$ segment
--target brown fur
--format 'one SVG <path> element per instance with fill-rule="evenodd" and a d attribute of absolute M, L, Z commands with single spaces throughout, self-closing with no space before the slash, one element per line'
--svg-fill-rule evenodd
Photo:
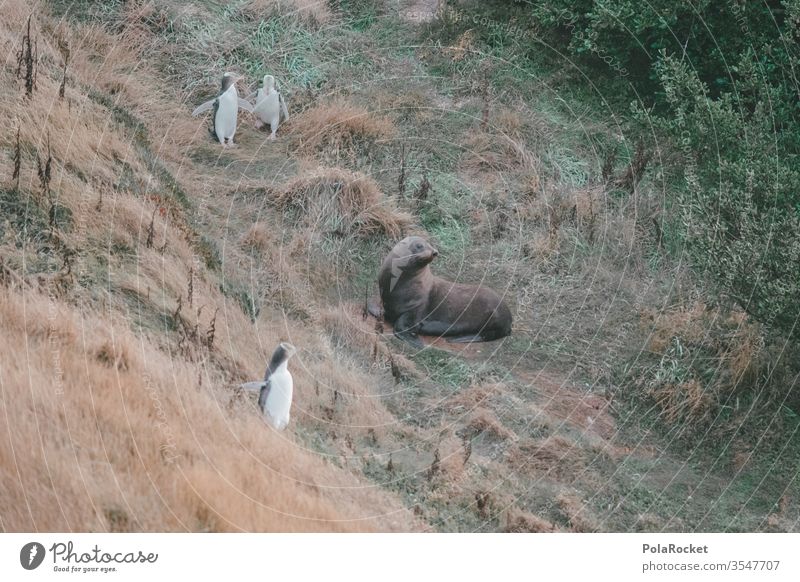
<path fill-rule="evenodd" d="M 393 325 L 395 336 L 420 346 L 419 334 L 448 337 L 452 341 L 490 341 L 502 338 L 511 333 L 512 316 L 507 306 L 496 292 L 486 287 L 450 282 L 435 276 L 430 269 L 430 264 L 438 254 L 437 250 L 421 237 L 412 236 L 404 239 L 395 246 L 384 261 L 378 279 L 385 319 Z"/>

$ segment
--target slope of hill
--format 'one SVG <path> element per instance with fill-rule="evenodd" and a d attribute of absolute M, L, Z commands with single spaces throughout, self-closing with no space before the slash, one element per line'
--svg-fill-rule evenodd
<path fill-rule="evenodd" d="M 697 451 L 681 447 L 674 432 L 651 430 L 646 400 L 630 402 L 618 388 L 621 366 L 647 351 L 665 355 L 671 342 L 709 313 L 682 272 L 661 255 L 645 210 L 659 199 L 643 187 L 634 197 L 615 198 L 601 182 L 602 145 L 617 134 L 552 86 L 557 80 L 483 51 L 468 33 L 445 45 L 425 40 L 437 19 L 411 17 L 432 4 L 257 0 L 238 2 L 47 2 L 34 8 L 30 27 L 38 54 L 35 88 L 28 98 L 15 61 L 32 7 L 22 0 L 10 0 L 0 16 L 0 39 L 8 57 L 2 69 L 0 189 L 0 288 L 2 425 L 0 523 L 3 530 L 142 531 L 465 531 L 798 530 L 796 418 L 753 435 L 709 433 Z M 361 312 L 381 259 L 397 238 L 412 232 L 430 236 L 442 251 L 436 271 L 451 278 L 490 285 L 505 295 L 515 313 L 515 333 L 505 341 L 456 347 L 437 341 L 420 353 L 398 343 Z M 292 114 L 273 143 L 242 114 L 236 148 L 223 150 L 207 136 L 208 121 L 190 117 L 192 107 L 212 96 L 224 70 L 244 74 L 249 85 L 268 71 L 282 81 Z M 262 375 L 265 361 L 279 340 L 289 340 L 300 348 L 293 362 L 296 391 L 291 428 L 276 435 L 259 417 L 254 401 L 234 386 Z M 678 391 L 661 394 L 680 410 L 692 404 Z M 749 322 L 735 327 L 746 345 Z M 751 365 L 744 350 L 736 365 Z M 66 60 L 64 96 L 58 97 Z"/>

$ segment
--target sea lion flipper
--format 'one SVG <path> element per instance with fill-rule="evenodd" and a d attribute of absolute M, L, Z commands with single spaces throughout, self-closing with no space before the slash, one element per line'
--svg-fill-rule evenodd
<path fill-rule="evenodd" d="M 402 341 L 407 343 L 418 349 L 426 348 L 424 342 L 420 339 L 419 335 L 413 332 L 407 330 L 405 331 L 395 331 L 394 336 Z"/>
<path fill-rule="evenodd" d="M 415 314 L 411 310 L 400 315 L 394 322 L 394 333 L 395 337 L 408 343 L 419 349 L 424 348 L 424 344 L 419 337 L 418 332 L 419 325 L 415 320 Z"/>
<path fill-rule="evenodd" d="M 382 306 L 380 301 L 376 298 L 372 298 L 367 300 L 366 305 L 366 309 L 368 314 L 382 321 L 384 315 Z"/>

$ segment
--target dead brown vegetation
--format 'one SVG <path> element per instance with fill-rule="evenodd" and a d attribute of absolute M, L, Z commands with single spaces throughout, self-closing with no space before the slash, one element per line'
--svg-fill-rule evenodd
<path fill-rule="evenodd" d="M 751 322 L 744 313 L 727 311 L 710 307 L 698 300 L 691 304 L 657 312 L 647 309 L 643 314 L 643 324 L 650 327 L 649 348 L 661 358 L 658 365 L 643 372 L 638 382 L 645 385 L 648 393 L 654 398 L 668 422 L 687 421 L 698 423 L 716 411 L 722 405 L 728 404 L 736 393 L 758 382 L 766 362 L 764 337 L 759 326 Z M 710 378 L 705 370 L 713 364 L 714 374 Z"/>
<path fill-rule="evenodd" d="M 471 414 L 465 429 L 465 435 L 472 437 L 476 435 L 487 435 L 494 438 L 503 440 L 510 439 L 514 439 L 516 435 L 502 424 L 495 414 L 491 411 L 484 408 L 478 408 Z"/>
<path fill-rule="evenodd" d="M 306 223 L 313 226 L 317 232 L 322 232 L 364 236 L 380 233 L 394 239 L 399 238 L 411 222 L 411 216 L 396 209 L 392 201 L 385 197 L 374 180 L 364 174 L 338 168 L 317 167 L 307 171 L 285 184 L 273 197 L 273 202 L 280 210 L 292 210 L 300 213 Z"/>
<path fill-rule="evenodd" d="M 566 517 L 572 531 L 580 533 L 589 533 L 598 531 L 599 527 L 597 521 L 589 511 L 584 502 L 576 495 L 572 493 L 562 493 L 556 498 L 556 502 Z"/>
<path fill-rule="evenodd" d="M 503 531 L 513 533 L 546 533 L 558 531 L 555 525 L 549 521 L 534 514 L 515 508 L 511 508 L 504 513 L 503 526 L 502 524 Z"/>
<path fill-rule="evenodd" d="M 31 14 L 28 18 L 26 26 L 26 31 L 22 39 L 22 44 L 17 55 L 17 77 L 23 80 L 26 96 L 31 97 L 36 86 L 37 69 L 39 56 L 38 49 L 38 39 L 32 38 L 31 27 L 31 22 L 33 15 Z"/>
<path fill-rule="evenodd" d="M 549 475 L 562 478 L 570 476 L 576 476 L 587 467 L 588 460 L 585 452 L 581 446 L 574 441 L 559 435 L 554 435 L 542 439 L 526 440 L 519 443 L 509 451 L 508 456 L 510 464 L 518 470 L 532 473 Z"/>
<path fill-rule="evenodd" d="M 69 53 L 58 51 L 56 39 L 40 39 L 37 89 L 24 103 L 18 98 L 10 67 L 0 70 L 6 88 L 0 106 L 2 116 L 18 120 L 19 131 L 0 136 L 1 144 L 14 154 L 0 157 L 0 170 L 12 179 L 20 196 L 30 196 L 46 217 L 54 199 L 71 212 L 72 228 L 58 235 L 69 247 L 90 250 L 58 257 L 61 270 L 51 274 L 26 274 L 19 249 L 4 242 L 0 296 L 0 320 L 4 333 L 0 367 L 7 410 L 1 423 L 0 466 L 2 527 L 7 530 L 72 531 L 335 531 L 417 529 L 398 503 L 393 517 L 380 518 L 394 501 L 297 444 L 271 432 L 248 401 L 237 400 L 229 382 L 261 376 L 265 357 L 249 319 L 220 293 L 216 275 L 208 271 L 197 255 L 198 234 L 172 195 L 176 183 L 163 180 L 168 168 L 152 174 L 153 163 L 134 144 L 147 146 L 146 131 L 164 133 L 168 141 L 190 141 L 188 126 L 164 128 L 160 120 L 189 117 L 168 97 L 152 91 L 152 71 L 137 72 L 136 50 L 124 50 L 133 35 L 146 35 L 160 14 L 146 3 L 131 3 L 128 15 L 127 37 L 115 37 L 99 27 L 88 26 L 77 36 L 62 22 L 58 39 L 70 41 Z M 353 406 L 362 398 L 349 387 L 370 385 L 346 366 L 330 378 L 331 390 L 343 394 L 337 415 L 346 422 L 365 424 L 381 414 L 369 406 Z M 351 181 L 345 189 L 353 216 L 366 230 L 392 217 L 369 207 L 377 191 Z M 25 2 L 9 2 L 0 18 L 2 39 L 12 39 L 27 16 Z M 297 416 L 320 414 L 307 378 L 298 370 Z M 201 192 L 215 179 L 192 174 L 182 186 Z M 277 323 L 264 321 L 269 343 L 263 351 L 271 351 L 281 332 Z M 312 331 L 299 342 L 333 357 Z M 111 292 L 100 299 L 92 293 L 95 276 Z M 317 366 L 331 367 L 319 361 L 310 365 L 311 376 L 322 376 Z M 120 96 L 119 110 L 104 91 Z M 185 161 L 184 154 L 169 149 L 168 156 Z M 190 353 L 180 347 L 188 339 L 195 344 Z M 68 54 L 71 83 L 64 82 Z M 264 251 L 270 243 L 263 239 L 254 245 Z M 24 344 L 26 359 L 15 357 Z M 27 256 L 41 260 L 32 246 Z M 132 177 L 123 186 L 122 170 Z"/>
<path fill-rule="evenodd" d="M 509 126 L 509 133 L 476 130 L 470 133 L 464 145 L 467 149 L 466 159 L 463 164 L 466 171 L 476 174 L 489 171 L 500 172 L 518 171 L 524 169 L 532 169 L 536 167 L 538 162 L 534 154 L 528 150 L 521 136 L 517 131 L 515 126 Z"/>
<path fill-rule="evenodd" d="M 272 432 L 249 407 L 226 412 L 213 392 L 199 388 L 194 367 L 171 358 L 144 338 L 135 338 L 123 324 L 111 325 L 94 317 L 79 314 L 45 296 L 29 293 L 24 296 L 4 291 L 0 294 L 0 319 L 4 330 L 2 352 L 7 356 L 26 345 L 27 359 L 1 357 L 6 410 L 1 419 L 3 441 L 0 451 L 3 492 L 0 507 L 4 530 L 72 531 L 109 530 L 140 531 L 300 531 L 343 531 L 403 528 L 402 520 L 385 522 L 368 516 L 385 514 L 386 498 L 372 489 L 352 486 L 358 482 L 292 442 Z M 341 488 L 320 489 L 318 483 Z"/>
<path fill-rule="evenodd" d="M 331 102 L 317 105 L 305 111 L 301 117 L 291 122 L 291 134 L 301 154 L 318 155 L 324 151 L 326 157 L 333 159 L 354 156 L 358 151 L 395 136 L 396 130 L 391 120 L 373 113 L 362 107 L 343 100 L 336 100 Z"/>
<path fill-rule="evenodd" d="M 328 23 L 332 17 L 328 4 L 322 0 L 250 0 L 243 6 L 243 11 L 253 18 L 263 18 L 271 13 L 275 13 L 296 16 L 308 24 L 317 25 Z"/>

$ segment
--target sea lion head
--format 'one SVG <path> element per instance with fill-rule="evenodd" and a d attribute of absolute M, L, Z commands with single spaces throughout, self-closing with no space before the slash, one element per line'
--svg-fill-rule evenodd
<path fill-rule="evenodd" d="M 420 269 L 430 264 L 438 255 L 438 250 L 433 247 L 428 241 L 421 237 L 417 236 L 410 236 L 397 243 L 392 251 L 393 266 L 404 270 L 413 269 Z"/>

